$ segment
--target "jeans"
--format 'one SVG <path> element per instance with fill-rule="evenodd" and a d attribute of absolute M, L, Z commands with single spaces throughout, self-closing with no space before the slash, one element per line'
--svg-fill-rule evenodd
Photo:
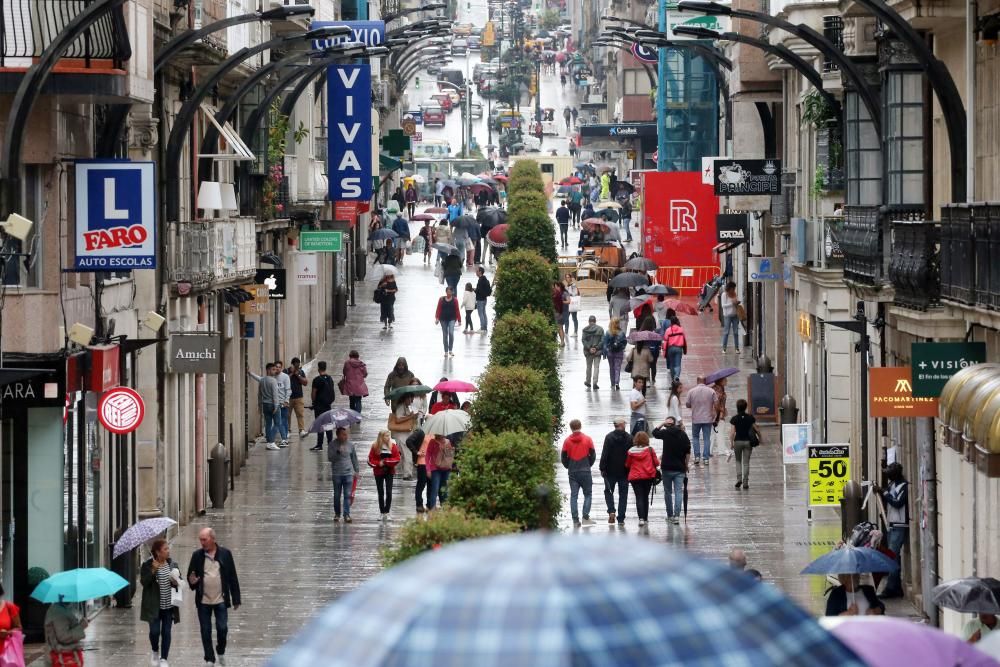
<path fill-rule="evenodd" d="M 447 498 L 447 490 L 446 486 L 451 470 L 444 470 L 436 469 L 431 473 L 430 482 L 430 488 L 427 506 L 428 510 L 436 507 L 439 501 L 443 505 Z"/>
<path fill-rule="evenodd" d="M 620 382 L 620 377 L 624 353 L 623 351 L 613 352 L 615 351 L 609 351 L 607 355 L 609 367 L 610 381 L 612 385 L 617 386 Z"/>
<path fill-rule="evenodd" d="M 730 331 L 732 332 L 735 347 L 738 352 L 739 350 L 739 343 L 738 318 L 735 314 L 730 316 L 724 316 L 723 321 L 723 328 L 722 345 L 723 349 L 727 348 Z"/>
<path fill-rule="evenodd" d="M 563 224 L 559 224 L 560 237 L 562 246 L 564 247 L 568 246 L 568 224 Z"/>
<path fill-rule="evenodd" d="M 334 499 L 334 506 L 335 516 L 340 517 L 342 512 L 345 518 L 350 516 L 350 495 L 353 484 L 354 475 L 336 475 L 333 477 Z"/>
<path fill-rule="evenodd" d="M 417 472 L 415 494 L 415 503 L 418 510 L 424 508 L 424 492 L 428 485 L 428 477 L 425 464 L 416 465 Z"/>
<path fill-rule="evenodd" d="M 446 284 L 452 289 L 453 293 L 457 295 L 458 293 L 457 287 L 461 279 L 461 273 L 456 274 L 448 274 L 444 275 Z"/>
<path fill-rule="evenodd" d="M 323 439 L 325 434 L 327 444 L 332 444 L 334 431 L 320 431 L 317 435 L 317 442 L 316 447 L 321 448 L 323 447 Z M 320 404 L 314 404 L 314 419 L 331 409 L 332 406 Z"/>
<path fill-rule="evenodd" d="M 215 662 L 215 653 L 221 656 L 225 654 L 228 630 L 228 611 L 224 602 L 215 605 L 197 604 L 197 609 L 205 662 Z M 211 623 L 213 612 L 215 616 L 217 639 L 217 643 L 214 653 L 212 642 L 212 628 Z"/>
<path fill-rule="evenodd" d="M 909 528 L 901 526 L 891 526 L 889 531 L 888 540 L 888 546 L 896 555 L 896 560 L 900 565 L 900 569 L 902 564 L 902 550 L 908 543 L 908 538 Z M 887 583 L 885 589 L 885 595 L 902 595 L 903 591 L 901 579 L 901 569 L 889 574 Z"/>
<path fill-rule="evenodd" d="M 586 368 L 585 383 L 589 385 L 597 386 L 599 377 L 599 367 L 601 356 L 599 353 L 593 355 L 585 354 Z"/>
<path fill-rule="evenodd" d="M 640 429 L 644 431 L 647 429 L 645 427 L 647 423 L 645 414 L 638 412 L 631 412 L 630 417 L 630 433 L 635 433 L 637 425 L 641 422 L 644 428 Z"/>
<path fill-rule="evenodd" d="M 668 517 L 679 517 L 682 511 L 683 491 L 683 482 L 685 477 L 685 473 L 680 471 L 663 471 L 663 488 L 666 510 Z M 671 494 L 673 497 L 673 502 L 671 503 Z"/>
<path fill-rule="evenodd" d="M 696 423 L 692 425 L 692 456 L 696 459 L 703 458 L 708 459 L 711 455 L 711 445 L 712 423 Z"/>
<path fill-rule="evenodd" d="M 571 515 L 574 522 L 579 521 L 578 506 L 578 496 L 581 489 L 583 490 L 584 499 L 583 508 L 583 519 L 589 519 L 592 500 L 592 475 L 590 470 L 571 470 L 568 474 L 571 493 L 570 500 Z"/>
<path fill-rule="evenodd" d="M 265 437 L 268 443 L 274 443 L 281 420 L 280 410 L 276 410 L 274 403 L 262 403 L 262 409 L 264 420 L 264 425 Z"/>
<path fill-rule="evenodd" d="M 290 412 L 288 406 L 282 406 L 279 411 L 280 422 L 279 425 L 279 432 L 283 441 L 288 439 L 289 423 Z"/>
<path fill-rule="evenodd" d="M 638 517 L 639 519 L 644 521 L 648 520 L 649 502 L 649 498 L 653 480 L 651 479 L 638 479 L 630 481 L 634 493 Z"/>
<path fill-rule="evenodd" d="M 744 485 L 748 484 L 748 476 L 751 456 L 753 449 L 748 441 L 735 440 L 733 446 L 736 464 L 737 481 Z"/>
<path fill-rule="evenodd" d="M 360 413 L 362 410 L 362 396 L 349 396 L 349 407 L 350 409 Z"/>
<path fill-rule="evenodd" d="M 628 482 L 627 477 L 604 477 L 605 484 L 604 493 L 608 514 L 615 514 L 614 494 L 616 489 L 618 494 L 617 515 L 617 521 L 620 523 L 624 521 L 627 507 L 628 493 Z"/>
<path fill-rule="evenodd" d="M 154 653 L 158 652 L 163 660 L 168 659 L 171 642 L 171 633 L 173 621 L 173 613 L 172 609 L 159 609 L 157 618 L 149 622 L 149 638 L 152 650 Z"/>
<path fill-rule="evenodd" d="M 386 474 L 388 475 L 375 476 L 375 480 L 377 489 L 379 508 L 381 514 L 388 514 L 391 508 L 392 500 L 393 474 Z"/>
<path fill-rule="evenodd" d="M 578 333 L 579 328 L 578 313 L 577 311 L 569 311 L 566 320 L 566 333 L 569 334 L 568 325 L 569 319 L 572 319 L 574 327 L 574 334 Z"/>
<path fill-rule="evenodd" d="M 480 323 L 480 328 L 482 331 L 486 331 L 488 327 L 488 319 L 486 309 L 487 303 L 486 299 L 476 300 L 476 308 Z"/>
<path fill-rule="evenodd" d="M 623 227 L 625 231 L 627 236 L 625 240 L 629 242 L 633 241 L 631 230 L 631 222 L 630 217 L 622 217 L 620 221 L 621 226 Z"/>
<path fill-rule="evenodd" d="M 669 346 L 667 349 L 667 365 L 672 377 L 672 380 L 676 380 L 680 377 L 683 354 L 683 347 L 679 346 Z"/>
<path fill-rule="evenodd" d="M 472 316 L 473 310 L 465 309 L 466 319 L 465 327 L 464 331 L 473 331 L 473 327 Z"/>
<path fill-rule="evenodd" d="M 452 352 L 454 343 L 454 338 L 455 320 L 441 320 L 440 324 L 442 331 L 442 335 L 444 352 Z"/>

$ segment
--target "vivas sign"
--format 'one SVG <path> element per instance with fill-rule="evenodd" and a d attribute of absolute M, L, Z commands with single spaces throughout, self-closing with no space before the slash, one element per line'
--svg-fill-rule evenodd
<path fill-rule="evenodd" d="M 781 165 L 780 160 L 724 160 L 716 159 L 714 163 L 714 193 L 719 196 L 746 195 L 774 195 L 781 194 Z"/>
<path fill-rule="evenodd" d="M 155 179 L 153 162 L 107 161 L 78 161 L 75 166 L 76 245 L 75 268 L 82 271 L 110 271 L 155 268 L 156 245 L 155 230 Z"/>
<path fill-rule="evenodd" d="M 331 201 L 366 201 L 371 199 L 373 190 L 372 175 L 371 75 L 369 64 L 345 64 L 329 66 L 328 71 L 328 159 L 329 197 Z"/>

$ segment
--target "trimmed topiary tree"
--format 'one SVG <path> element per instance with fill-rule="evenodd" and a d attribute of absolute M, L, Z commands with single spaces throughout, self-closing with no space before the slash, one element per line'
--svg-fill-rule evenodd
<path fill-rule="evenodd" d="M 520 176 L 509 178 L 507 185 L 508 197 L 509 199 L 519 194 L 532 193 L 536 193 L 544 195 L 544 184 L 541 178 L 533 176 Z"/>
<path fill-rule="evenodd" d="M 528 249 L 536 251 L 555 266 L 558 256 L 556 241 L 555 226 L 546 211 L 534 211 L 515 218 L 508 216 L 508 250 Z"/>
<path fill-rule="evenodd" d="M 456 507 L 446 507 L 431 513 L 426 520 L 422 518 L 411 519 L 403 525 L 397 544 L 382 551 L 382 562 L 387 567 L 391 567 L 412 558 L 447 544 L 464 540 L 519 532 L 520 526 L 515 522 L 472 515 Z"/>
<path fill-rule="evenodd" d="M 547 215 L 548 211 L 548 201 L 544 194 L 539 191 L 529 190 L 520 190 L 509 196 L 507 208 L 507 222 L 528 215 L 543 214 Z"/>
<path fill-rule="evenodd" d="M 554 314 L 552 302 L 552 286 L 554 279 L 553 266 L 534 250 L 507 250 L 500 258 L 494 280 L 495 308 L 495 317 L 500 318 L 509 313 L 515 313 L 529 309 L 541 314 L 550 321 L 554 321 Z"/>
<path fill-rule="evenodd" d="M 554 424 L 552 406 L 544 378 L 540 372 L 525 366 L 515 365 L 507 367 L 490 365 L 479 379 L 477 396 L 470 409 L 472 422 L 471 431 L 476 433 L 489 432 L 497 433 L 514 429 L 523 429 L 529 432 L 541 434 L 549 443 L 552 438 Z"/>
<path fill-rule="evenodd" d="M 556 423 L 561 423 L 563 410 L 561 395 L 561 380 L 558 370 L 558 352 L 554 323 L 542 314 L 529 310 L 504 315 L 496 321 L 491 339 L 491 349 L 489 361 L 491 366 L 505 366 L 522 365 L 539 371 L 545 380 Z"/>
<path fill-rule="evenodd" d="M 498 519 L 512 522 L 525 529 L 555 528 L 561 505 L 561 497 L 556 484 L 557 453 L 550 441 L 541 434 L 519 430 L 499 433 L 475 433 L 464 442 L 456 463 L 460 471 L 449 483 L 449 503 L 472 514 L 489 519 Z"/>
<path fill-rule="evenodd" d="M 537 162 L 532 159 L 521 159 L 514 162 L 509 171 L 510 178 L 526 176 L 533 176 L 541 180 L 541 171 Z"/>

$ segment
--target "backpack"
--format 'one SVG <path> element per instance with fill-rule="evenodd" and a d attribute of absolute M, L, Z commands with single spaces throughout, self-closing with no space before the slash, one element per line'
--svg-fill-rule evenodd
<path fill-rule="evenodd" d="M 385 290 L 380 287 L 374 290 L 373 297 L 373 301 L 376 303 L 381 304 L 385 297 Z"/>
<path fill-rule="evenodd" d="M 446 439 L 440 445 L 434 460 L 434 466 L 439 469 L 446 470 L 451 470 L 453 466 L 455 450 L 454 446 L 450 440 Z"/>
<path fill-rule="evenodd" d="M 612 336 L 610 342 L 609 349 L 614 352 L 620 352 L 624 351 L 627 346 L 627 340 L 624 335 L 620 335 L 616 336 Z"/>

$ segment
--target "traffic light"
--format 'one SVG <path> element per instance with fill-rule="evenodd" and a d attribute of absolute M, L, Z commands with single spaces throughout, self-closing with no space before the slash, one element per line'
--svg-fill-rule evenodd
<path fill-rule="evenodd" d="M 415 88 L 418 89 L 420 88 L 420 77 L 418 76 L 416 77 L 415 78 Z"/>

